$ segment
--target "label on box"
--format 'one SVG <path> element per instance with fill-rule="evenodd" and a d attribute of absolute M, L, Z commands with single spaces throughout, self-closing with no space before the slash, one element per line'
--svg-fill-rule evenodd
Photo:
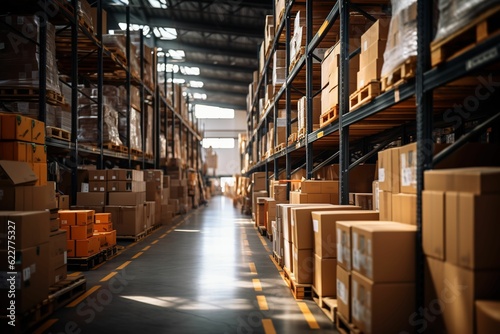
<path fill-rule="evenodd" d="M 378 170 L 378 174 L 379 180 L 380 182 L 384 182 L 385 180 L 385 169 L 383 168 L 379 168 Z"/>
<path fill-rule="evenodd" d="M 354 280 L 352 280 L 352 291 L 353 295 L 352 302 L 352 315 L 353 319 L 360 320 L 361 316 L 360 311 L 361 306 L 358 300 L 357 299 L 357 295 L 358 285 L 356 281 Z"/>
<path fill-rule="evenodd" d="M 362 52 L 365 52 L 368 48 L 368 42 L 366 39 L 363 44 L 363 48 Z"/>
<path fill-rule="evenodd" d="M 357 247 L 358 242 L 357 241 L 358 237 L 357 233 L 353 233 L 353 256 L 353 268 L 356 270 L 360 270 L 360 253 Z"/>
<path fill-rule="evenodd" d="M 313 228 L 314 232 L 318 233 L 319 231 L 319 224 L 318 220 L 313 220 Z"/>
<path fill-rule="evenodd" d="M 411 168 L 403 168 L 402 178 L 401 182 L 403 187 L 404 186 L 410 186 L 412 182 L 412 172 Z"/>
<path fill-rule="evenodd" d="M 344 304 L 348 305 L 347 290 L 344 283 L 337 279 L 337 296 Z"/>
<path fill-rule="evenodd" d="M 23 269 L 23 281 L 26 281 L 30 279 L 31 275 L 30 267 L 28 267 Z"/>
<path fill-rule="evenodd" d="M 89 184 L 87 183 L 82 183 L 81 186 L 81 192 L 89 192 Z"/>

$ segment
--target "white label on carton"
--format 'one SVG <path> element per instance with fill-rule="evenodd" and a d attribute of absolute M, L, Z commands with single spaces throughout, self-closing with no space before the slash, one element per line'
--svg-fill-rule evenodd
<path fill-rule="evenodd" d="M 319 224 L 318 220 L 313 220 L 313 229 L 315 233 L 318 233 L 319 231 Z"/>
<path fill-rule="evenodd" d="M 404 168 L 402 171 L 402 182 L 401 180 L 402 186 L 410 186 L 412 182 L 412 169 L 410 168 Z"/>
<path fill-rule="evenodd" d="M 31 276 L 30 267 L 28 267 L 23 269 L 23 281 L 25 281 L 29 280 Z"/>
<path fill-rule="evenodd" d="M 104 180 L 104 176 L 102 174 L 99 178 L 100 180 Z"/>
<path fill-rule="evenodd" d="M 337 261 L 341 263 L 344 263 L 343 256 L 341 238 L 341 230 L 337 228 Z"/>
<path fill-rule="evenodd" d="M 363 46 L 363 51 L 362 49 L 363 52 L 367 50 L 368 48 L 368 42 L 369 41 L 365 40 Z"/>
<path fill-rule="evenodd" d="M 81 186 L 81 192 L 89 192 L 89 184 L 87 183 L 82 183 Z"/>
<path fill-rule="evenodd" d="M 385 180 L 385 169 L 383 168 L 379 168 L 378 173 L 379 180 L 380 182 L 384 182 Z"/>
<path fill-rule="evenodd" d="M 105 190 L 105 188 L 104 187 L 100 187 L 99 190 L 100 192 L 104 192 Z"/>
<path fill-rule="evenodd" d="M 353 233 L 352 238 L 353 236 L 353 246 L 352 244 L 353 252 L 353 269 L 358 270 L 360 270 L 360 253 L 357 247 L 358 243 L 358 237 L 357 233 Z"/>
<path fill-rule="evenodd" d="M 337 295 L 343 303 L 348 305 L 347 290 L 344 283 L 337 279 Z"/>

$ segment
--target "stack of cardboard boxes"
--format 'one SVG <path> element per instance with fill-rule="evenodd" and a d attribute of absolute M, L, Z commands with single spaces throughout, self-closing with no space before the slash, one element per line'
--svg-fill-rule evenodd
<path fill-rule="evenodd" d="M 298 119 L 297 124 L 298 133 L 302 132 L 307 133 L 307 115 L 308 111 L 307 106 L 307 100 L 305 96 L 298 100 L 297 105 L 297 110 L 298 116 L 297 114 Z M 320 125 L 319 123 L 320 119 L 321 109 L 321 98 L 322 97 L 318 96 L 313 99 L 312 120 L 313 122 L 312 127 L 313 131 L 319 129 Z"/>
<path fill-rule="evenodd" d="M 307 180 L 300 183 L 301 191 L 290 191 L 290 203 L 293 204 L 318 203 L 326 203 L 339 204 L 339 199 L 338 192 L 339 186 L 338 181 L 321 181 Z"/>
<path fill-rule="evenodd" d="M 266 188 L 267 182 L 267 176 L 265 172 L 256 172 L 252 174 L 251 184 L 252 182 L 252 210 L 253 218 L 257 227 L 259 220 L 257 216 L 257 198 L 262 197 L 268 197 L 267 186 Z"/>
<path fill-rule="evenodd" d="M 498 316 L 500 308 L 500 261 L 498 256 L 500 248 L 497 238 L 500 228 L 497 223 L 500 212 L 500 168 L 490 167 L 477 168 L 449 169 L 426 171 L 424 177 L 423 208 L 423 248 L 426 258 L 425 305 L 431 310 L 435 310 L 434 305 L 440 305 L 433 314 L 435 321 L 427 323 L 433 332 L 463 333 L 492 333 L 497 331 L 499 323 Z M 481 298 L 492 302 L 481 302 Z"/>

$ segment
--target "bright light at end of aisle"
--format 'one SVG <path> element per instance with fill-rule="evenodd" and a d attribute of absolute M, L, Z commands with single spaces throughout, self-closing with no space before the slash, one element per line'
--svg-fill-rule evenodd
<path fill-rule="evenodd" d="M 209 119 L 207 118 L 216 119 L 234 119 L 235 115 L 234 109 L 223 108 L 198 104 L 195 107 L 195 117 L 199 119 Z"/>

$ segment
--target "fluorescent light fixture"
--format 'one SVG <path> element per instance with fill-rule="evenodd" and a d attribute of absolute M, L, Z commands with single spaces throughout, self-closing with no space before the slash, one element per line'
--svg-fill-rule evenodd
<path fill-rule="evenodd" d="M 197 81 L 191 80 L 193 81 L 189 81 L 190 87 L 195 88 L 202 88 L 204 85 L 205 84 L 201 81 Z"/>
<path fill-rule="evenodd" d="M 234 109 L 223 108 L 198 104 L 195 107 L 195 117 L 199 119 L 234 119 L 235 114 Z"/>
<path fill-rule="evenodd" d="M 235 139 L 233 138 L 204 138 L 202 141 L 202 147 L 207 148 L 211 147 L 215 149 L 216 148 L 224 148 L 228 149 L 236 147 L 235 146 Z"/>
<path fill-rule="evenodd" d="M 200 75 L 200 69 L 201 68 L 197 67 L 181 66 L 180 69 L 181 73 L 185 75 L 193 75 L 197 76 Z"/>
<path fill-rule="evenodd" d="M 168 53 L 172 59 L 179 60 L 183 59 L 185 57 L 185 53 L 184 50 L 176 50 L 170 49 L 169 48 Z"/>
<path fill-rule="evenodd" d="M 198 93 L 194 93 L 193 95 L 193 99 L 204 100 L 208 99 L 207 98 L 207 95 L 206 94 Z"/>
<path fill-rule="evenodd" d="M 183 84 L 186 82 L 185 79 L 178 78 L 174 78 L 173 81 L 174 83 Z M 172 81 L 172 78 L 170 78 L 166 81 L 169 83 L 173 82 Z"/>

